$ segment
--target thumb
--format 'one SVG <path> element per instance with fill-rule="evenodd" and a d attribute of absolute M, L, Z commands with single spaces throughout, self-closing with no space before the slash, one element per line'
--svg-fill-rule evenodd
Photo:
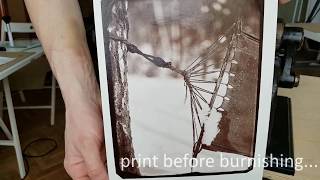
<path fill-rule="evenodd" d="M 90 141 L 91 142 L 86 142 L 82 149 L 81 150 L 82 155 L 87 168 L 88 176 L 89 176 L 91 180 L 108 180 L 107 172 L 106 167 L 104 164 L 104 160 L 103 155 L 104 157 L 105 153 L 101 153 L 101 151 L 99 143 L 94 142 Z"/>

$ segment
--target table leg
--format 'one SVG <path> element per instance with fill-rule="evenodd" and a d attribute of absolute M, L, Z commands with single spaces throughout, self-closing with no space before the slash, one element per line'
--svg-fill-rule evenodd
<path fill-rule="evenodd" d="M 3 120 L 3 93 L 4 92 L 0 91 L 0 126 L 3 131 L 9 140 L 12 140 L 12 135 L 8 128 L 7 127 Z"/>
<path fill-rule="evenodd" d="M 51 114 L 50 123 L 52 127 L 55 123 L 55 117 L 56 101 L 56 80 L 53 74 L 52 75 L 52 81 L 51 96 Z"/>
<path fill-rule="evenodd" d="M 8 110 L 9 118 L 12 131 L 13 141 L 14 146 L 18 163 L 20 176 L 22 178 L 26 175 L 24 163 L 21 149 L 18 131 L 17 128 L 16 121 L 13 104 L 12 102 L 12 98 L 10 89 L 8 77 L 2 80 L 5 94 L 6 102 Z"/>
<path fill-rule="evenodd" d="M 4 133 L 10 141 L 11 139 L 12 141 L 13 136 L 12 138 L 12 135 L 7 127 L 4 122 L 2 118 L 0 116 L 0 126 Z"/>

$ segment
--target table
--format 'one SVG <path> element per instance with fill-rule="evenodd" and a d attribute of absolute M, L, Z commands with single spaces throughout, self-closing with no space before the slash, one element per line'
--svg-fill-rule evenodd
<path fill-rule="evenodd" d="M 0 126 L 8 138 L 8 140 L 0 140 L 0 145 L 5 146 L 14 146 L 16 154 L 19 168 L 20 177 L 22 178 L 26 175 L 22 153 L 20 143 L 19 136 L 17 128 L 16 121 L 12 99 L 9 81 L 9 76 L 24 67 L 31 63 L 32 61 L 37 59 L 44 54 L 42 47 L 40 45 L 39 41 L 29 40 L 23 41 L 15 41 L 15 45 L 18 47 L 12 48 L 8 47 L 7 42 L 4 44 L 7 49 L 7 52 L 0 52 L 0 56 L 5 57 L 10 57 L 15 59 L 8 63 L 0 66 L 0 80 L 2 80 L 3 86 L 3 90 L 5 95 L 9 118 L 12 134 L 2 120 L 2 116 L 0 119 Z M 0 102 L 0 106 L 2 106 L 3 102 Z"/>

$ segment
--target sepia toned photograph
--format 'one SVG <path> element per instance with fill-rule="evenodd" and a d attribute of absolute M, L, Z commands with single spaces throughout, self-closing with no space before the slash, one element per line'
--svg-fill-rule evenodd
<path fill-rule="evenodd" d="M 106 54 L 109 98 L 115 165 L 117 174 L 123 178 L 142 177 L 157 177 L 210 174 L 246 173 L 252 170 L 254 163 L 250 158 L 254 157 L 256 136 L 258 99 L 260 76 L 262 24 L 264 2 L 259 0 L 244 0 L 240 1 L 222 0 L 131 0 L 129 1 L 102 2 L 102 16 Z M 230 165 L 226 166 L 220 163 L 226 159 L 231 161 L 242 159 L 242 165 L 235 167 Z M 174 164 L 178 157 L 182 161 L 180 167 Z M 213 166 L 208 166 L 207 160 L 211 160 Z"/>

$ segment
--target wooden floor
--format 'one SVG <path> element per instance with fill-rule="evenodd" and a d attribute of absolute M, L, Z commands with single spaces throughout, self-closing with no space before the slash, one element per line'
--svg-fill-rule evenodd
<path fill-rule="evenodd" d="M 63 168 L 64 148 L 64 106 L 60 95 L 57 104 L 56 123 L 55 127 L 50 127 L 49 122 L 50 115 L 48 110 L 16 110 L 17 122 L 21 140 L 22 147 L 24 147 L 30 142 L 35 139 L 47 137 L 55 139 L 58 143 L 58 149 L 46 156 L 41 158 L 35 158 L 29 159 L 30 169 L 27 180 L 54 180 L 58 179 L 61 180 L 70 179 Z M 279 94 L 291 97 L 293 104 L 293 116 L 295 156 L 304 158 L 304 164 L 316 164 L 320 167 L 320 110 L 319 106 L 320 96 L 320 78 L 305 77 L 302 77 L 301 84 L 298 88 L 292 89 L 281 89 Z M 0 180 L 17 180 L 19 177 L 15 155 L 13 148 L 9 147 L 0 147 Z M 275 173 L 265 171 L 265 177 L 272 180 L 320 180 L 320 168 L 306 168 L 303 171 L 297 172 L 295 177 L 287 176 Z M 49 90 L 44 91 L 29 91 L 25 93 L 30 103 L 49 103 Z M 41 150 L 45 150 L 49 145 L 45 143 L 32 148 L 32 152 L 36 153 Z M 14 95 L 14 103 L 19 105 L 19 99 L 17 95 Z M 0 138 L 3 138 L 3 134 L 0 133 Z M 36 102 L 32 101 L 36 99 Z"/>
<path fill-rule="evenodd" d="M 52 128 L 50 125 L 50 110 L 16 110 L 16 115 L 21 144 L 22 148 L 32 141 L 39 138 L 54 138 L 58 143 L 58 148 L 47 156 L 38 158 L 32 158 L 28 160 L 30 166 L 29 173 L 26 180 L 57 180 L 55 179 L 64 180 L 71 179 L 66 173 L 63 166 L 64 150 L 64 126 L 65 122 L 64 111 L 64 106 L 60 93 L 58 97 L 56 116 L 56 124 Z M 0 180 L 16 180 L 20 179 L 19 176 L 14 149 L 11 147 L 6 147 L 0 146 Z M 50 90 L 45 90 L 43 91 L 27 91 L 25 92 L 27 100 L 29 104 L 49 104 L 50 96 Z M 40 153 L 45 151 L 53 145 L 47 142 L 40 142 L 31 147 L 29 153 Z M 14 104 L 20 104 L 18 94 L 14 94 Z M 0 138 L 4 137 L 0 130 Z M 7 115 L 4 115 L 5 120 L 8 119 Z"/>

